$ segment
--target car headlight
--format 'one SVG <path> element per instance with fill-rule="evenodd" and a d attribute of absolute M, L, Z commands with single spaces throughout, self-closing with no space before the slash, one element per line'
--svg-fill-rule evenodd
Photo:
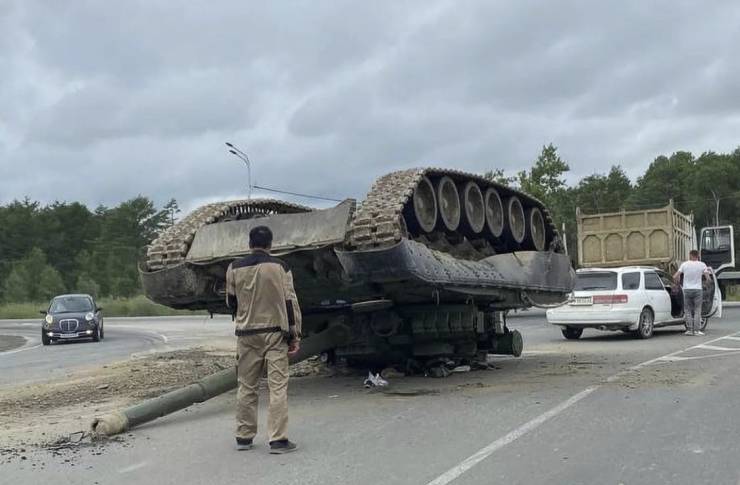
<path fill-rule="evenodd" d="M 47 314 L 45 318 L 45 322 L 49 325 L 51 325 L 52 324 L 54 320 L 52 315 L 48 314 Z"/>
<path fill-rule="evenodd" d="M 91 312 L 90 312 L 85 315 L 85 320 L 88 321 L 92 321 L 94 318 L 94 314 Z"/>

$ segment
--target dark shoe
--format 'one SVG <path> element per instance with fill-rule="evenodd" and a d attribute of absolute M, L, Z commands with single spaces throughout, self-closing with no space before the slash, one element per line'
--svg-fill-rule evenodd
<path fill-rule="evenodd" d="M 283 454 L 292 452 L 298 449 L 298 446 L 294 443 L 286 439 L 287 440 L 283 440 L 270 442 L 270 454 Z"/>
<path fill-rule="evenodd" d="M 249 450 L 253 448 L 253 440 L 251 439 L 236 438 L 236 449 L 240 451 L 247 450 Z"/>

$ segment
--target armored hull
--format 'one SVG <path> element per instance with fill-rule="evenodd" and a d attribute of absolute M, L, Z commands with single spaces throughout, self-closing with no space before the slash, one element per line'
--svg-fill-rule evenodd
<path fill-rule="evenodd" d="M 225 271 L 231 261 L 248 253 L 248 231 L 259 224 L 269 226 L 274 234 L 273 252 L 290 264 L 304 315 L 304 339 L 334 335 L 321 349 L 351 361 L 402 362 L 447 358 L 470 360 L 487 353 L 521 353 L 521 337 L 506 327 L 505 312 L 509 309 L 561 302 L 572 289 L 574 274 L 546 208 L 532 197 L 471 174 L 441 169 L 414 169 L 389 174 L 378 179 L 361 205 L 350 199 L 328 209 L 316 210 L 275 200 L 245 200 L 208 205 L 194 211 L 152 243 L 140 274 L 147 297 L 174 308 L 204 309 L 214 313 L 229 313 L 224 303 Z"/>

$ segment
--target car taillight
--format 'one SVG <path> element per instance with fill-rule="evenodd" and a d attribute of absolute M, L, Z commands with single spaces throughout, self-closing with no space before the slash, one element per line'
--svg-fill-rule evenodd
<path fill-rule="evenodd" d="M 592 297 L 593 304 L 623 304 L 628 303 L 628 295 L 596 295 Z"/>

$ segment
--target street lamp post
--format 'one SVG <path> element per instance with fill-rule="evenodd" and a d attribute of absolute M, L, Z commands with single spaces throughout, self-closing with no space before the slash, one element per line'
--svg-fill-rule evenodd
<path fill-rule="evenodd" d="M 247 168 L 248 172 L 248 199 L 251 199 L 252 188 L 251 167 L 251 162 L 247 154 L 231 143 L 226 141 L 226 146 L 229 147 L 229 152 L 244 162 Z"/>

